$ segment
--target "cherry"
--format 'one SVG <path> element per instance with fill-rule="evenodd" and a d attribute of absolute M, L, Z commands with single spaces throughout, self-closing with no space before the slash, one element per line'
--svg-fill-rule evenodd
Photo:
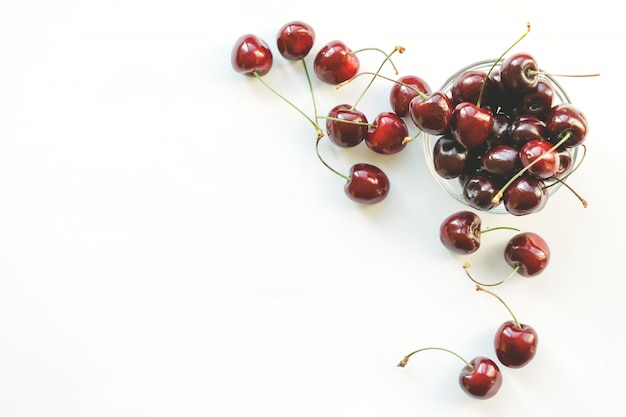
<path fill-rule="evenodd" d="M 503 377 L 499 368 L 495 362 L 491 359 L 483 356 L 478 356 L 470 361 L 468 361 L 455 352 L 445 348 L 437 347 L 426 347 L 414 351 L 405 356 L 397 365 L 399 367 L 405 367 L 412 355 L 427 350 L 441 350 L 452 354 L 463 361 L 465 364 L 460 373 L 458 378 L 459 384 L 463 391 L 472 398 L 481 399 L 488 399 L 494 396 L 499 390 L 502 384 Z"/>
<path fill-rule="evenodd" d="M 309 24 L 299 21 L 295 21 L 286 24 L 278 31 L 277 38 L 277 47 L 279 52 L 285 59 L 295 61 L 305 58 L 309 53 L 315 41 L 315 31 Z"/>
<path fill-rule="evenodd" d="M 523 145 L 519 152 L 519 159 L 523 166 L 529 166 L 527 172 L 534 177 L 542 179 L 553 177 L 557 172 L 561 166 L 561 162 L 558 154 L 552 147 L 554 145 L 547 140 L 541 139 L 537 139 L 528 142 Z M 535 163 L 532 162 L 538 159 Z"/>
<path fill-rule="evenodd" d="M 270 70 L 273 64 L 273 55 L 267 43 L 259 37 L 253 34 L 246 34 L 239 37 L 235 43 L 231 55 L 231 63 L 234 70 L 239 73 L 249 76 L 256 76 L 261 77 L 267 74 Z"/>
<path fill-rule="evenodd" d="M 568 134 L 568 138 L 560 146 L 565 148 L 577 146 L 584 142 L 587 133 L 588 127 L 586 116 L 576 107 L 572 104 L 568 103 L 561 103 L 551 108 L 546 117 L 546 126 L 549 133 L 550 142 L 556 143 L 560 141 Z"/>
<path fill-rule="evenodd" d="M 511 122 L 508 134 L 509 143 L 519 148 L 525 143 L 533 140 L 544 139 L 548 139 L 549 133 L 544 121 L 533 115 L 518 115 Z"/>
<path fill-rule="evenodd" d="M 452 133 L 456 140 L 468 149 L 479 147 L 488 139 L 492 131 L 494 122 L 493 113 L 486 109 L 478 107 L 475 103 L 464 102 L 457 105 L 453 111 L 450 126 Z"/>
<path fill-rule="evenodd" d="M 525 277 L 533 277 L 539 274 L 545 270 L 550 260 L 550 249 L 547 243 L 542 237 L 535 233 L 531 232 L 522 232 L 512 237 L 507 243 L 505 247 L 504 254 L 505 259 L 508 264 L 516 269 L 519 274 Z"/>
<path fill-rule="evenodd" d="M 415 75 L 405 75 L 398 78 L 391 88 L 389 99 L 392 110 L 394 112 L 401 117 L 406 117 L 409 113 L 409 104 L 414 97 L 418 96 L 420 92 L 427 94 L 431 93 L 431 88 L 425 80 Z"/>
<path fill-rule="evenodd" d="M 475 252 L 479 249 L 481 241 L 481 235 L 487 232 L 505 229 L 519 231 L 519 229 L 508 227 L 498 227 L 482 230 L 482 219 L 475 213 L 467 210 L 463 210 L 454 213 L 445 218 L 441 223 L 439 232 L 440 240 L 444 247 L 450 251 L 459 254 L 467 255 Z"/>
<path fill-rule="evenodd" d="M 368 128 L 365 137 L 365 142 L 368 147 L 379 154 L 389 155 L 397 153 L 404 149 L 407 143 L 407 138 L 409 134 L 407 125 L 402 118 L 393 112 L 381 112 Z"/>
<path fill-rule="evenodd" d="M 520 152 L 513 145 L 501 144 L 491 148 L 482 156 L 482 167 L 489 173 L 500 178 L 508 178 L 515 174 L 521 167 Z"/>
<path fill-rule="evenodd" d="M 467 163 L 469 153 L 467 149 L 456 141 L 452 136 L 444 135 L 437 139 L 433 148 L 433 165 L 436 172 L 443 178 L 450 179 L 459 177 L 465 170 Z"/>
<path fill-rule="evenodd" d="M 509 142 L 509 128 L 511 124 L 511 118 L 507 114 L 503 113 L 494 113 L 493 118 L 494 122 L 491 134 L 488 139 L 490 146 L 495 146 Z"/>
<path fill-rule="evenodd" d="M 521 216 L 535 213 L 544 208 L 547 203 L 548 197 L 547 189 L 542 181 L 528 175 L 523 175 L 516 178 L 506 189 L 503 194 L 503 201 L 505 209 L 509 213 L 517 216 Z M 499 201 L 496 195 L 493 201 Z"/>
<path fill-rule="evenodd" d="M 508 305 L 496 294 L 478 285 L 476 285 L 476 291 L 481 291 L 492 295 L 504 305 L 513 318 L 501 324 L 497 330 L 494 339 L 494 344 L 496 355 L 500 362 L 505 366 L 512 368 L 520 368 L 525 366 L 535 357 L 538 340 L 538 336 L 536 330 L 531 326 L 526 324 L 520 323 Z"/>
<path fill-rule="evenodd" d="M 484 81 L 487 75 L 484 71 L 478 70 L 468 70 L 455 79 L 452 84 L 450 92 L 453 105 L 457 105 L 462 102 L 471 102 L 469 103 L 477 104 Z"/>
<path fill-rule="evenodd" d="M 517 105 L 517 107 L 521 114 L 534 115 L 541 119 L 545 118 L 545 117 L 553 105 L 554 95 L 554 88 L 550 80 L 542 77 L 538 79 L 537 86 L 532 90 L 522 94 Z"/>
<path fill-rule="evenodd" d="M 330 110 L 325 124 L 328 137 L 331 142 L 339 147 L 346 148 L 354 147 L 363 141 L 368 129 L 368 122 L 364 113 L 347 104 L 339 104 Z"/>
<path fill-rule="evenodd" d="M 500 187 L 500 181 L 488 174 L 477 174 L 472 176 L 471 176 L 464 182 L 463 187 L 462 194 L 467 204 L 476 209 L 488 211 L 496 205 L 493 200 Z"/>
<path fill-rule="evenodd" d="M 390 183 L 386 174 L 379 168 L 373 165 L 365 163 L 357 163 L 350 168 L 349 174 L 349 178 L 344 187 L 344 191 L 349 198 L 354 201 L 363 204 L 375 204 L 380 202 L 385 199 L 389 192 L 390 188 Z"/>
<path fill-rule="evenodd" d="M 453 112 L 453 108 L 451 100 L 445 93 L 438 91 L 427 95 L 419 95 L 413 98 L 409 104 L 409 114 L 411 119 L 418 128 L 423 132 L 434 135 L 440 135 L 448 131 L 452 118 Z"/>
<path fill-rule="evenodd" d="M 500 70 L 500 76 L 503 84 L 509 91 L 519 93 L 526 93 L 536 89 L 539 79 L 539 68 L 535 59 L 529 53 L 519 52 L 509 56 L 502 62 Z"/>
<path fill-rule="evenodd" d="M 315 73 L 320 80 L 331 85 L 337 85 L 350 79 L 358 73 L 360 66 L 360 60 L 345 43 L 339 40 L 335 40 L 329 42 L 321 48 L 314 59 L 313 68 Z"/>

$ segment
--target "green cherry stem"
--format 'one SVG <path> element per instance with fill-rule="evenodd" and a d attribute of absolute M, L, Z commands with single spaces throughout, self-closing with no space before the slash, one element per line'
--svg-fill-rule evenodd
<path fill-rule="evenodd" d="M 494 62 L 487 73 L 482 83 L 479 95 L 477 102 L 477 108 L 481 106 L 483 94 L 484 92 L 486 83 L 489 76 L 497 64 L 502 60 L 505 55 L 527 36 L 530 31 L 531 27 L 530 23 L 528 21 L 526 28 L 526 32 L 521 36 L 498 57 Z"/>
<path fill-rule="evenodd" d="M 470 265 L 469 263 L 464 263 L 463 268 L 468 278 L 473 282 L 478 285 L 485 287 L 491 287 L 503 284 L 504 283 L 517 274 L 521 267 L 522 266 L 518 264 L 509 275 L 502 280 L 498 282 L 489 284 L 479 282 L 471 275 L 469 271 Z"/>
<path fill-rule="evenodd" d="M 497 227 L 489 228 L 482 230 L 477 233 L 481 235 L 488 232 L 498 230 L 505 230 L 520 231 L 520 229 L 514 227 L 504 226 L 499 226 Z"/>
<path fill-rule="evenodd" d="M 521 329 L 521 325 L 520 323 L 513 312 L 510 308 L 504 301 L 503 299 L 493 292 L 486 289 L 479 285 L 476 285 L 476 291 L 481 291 L 491 295 L 497 299 L 504 305 L 511 315 L 515 324 L 515 326 L 519 329 Z"/>
<path fill-rule="evenodd" d="M 397 365 L 399 367 L 405 367 L 407 364 L 411 356 L 420 352 L 428 350 L 438 350 L 450 353 L 452 354 L 464 362 L 469 369 L 471 370 L 475 369 L 473 365 L 459 354 L 451 350 L 445 348 L 439 347 L 425 347 L 416 350 L 406 355 Z"/>
<path fill-rule="evenodd" d="M 396 46 L 392 52 L 388 54 L 381 50 L 378 50 L 382 53 L 385 54 L 385 58 L 377 70 L 375 74 L 379 74 L 386 62 L 390 62 L 394 69 L 396 74 L 399 74 L 397 69 L 391 60 L 391 56 L 396 52 L 403 53 L 405 50 L 405 48 L 401 46 Z M 373 76 L 372 78 L 352 107 L 353 109 L 356 108 L 367 92 L 373 83 L 377 76 Z"/>
<path fill-rule="evenodd" d="M 557 143 L 548 150 L 535 159 L 511 177 L 492 199 L 492 203 L 496 205 L 499 203 L 506 189 L 516 180 L 531 168 L 535 164 L 544 158 L 550 153 L 555 151 L 564 143 L 569 139 L 571 135 L 571 131 L 568 131 Z"/>
<path fill-rule="evenodd" d="M 316 100 L 312 83 L 306 60 L 304 58 L 302 59 L 301 59 L 303 66 L 309 89 L 312 100 L 313 110 L 314 108 L 314 120 L 318 120 L 318 113 Z"/>
<path fill-rule="evenodd" d="M 264 77 L 259 76 L 257 71 L 253 71 L 253 76 L 257 79 L 267 88 L 284 101 L 308 120 L 314 127 L 317 133 L 317 137 L 320 138 L 324 136 L 324 134 L 322 130 L 316 122 L 299 108 L 285 97 L 269 85 L 263 78 Z"/>
<path fill-rule="evenodd" d="M 343 178 L 347 181 L 351 180 L 348 176 L 338 171 L 329 165 L 324 159 L 321 155 L 319 149 L 319 142 L 321 141 L 322 137 L 318 137 L 315 148 L 316 150 L 316 154 L 318 158 L 324 166 L 337 175 Z"/>

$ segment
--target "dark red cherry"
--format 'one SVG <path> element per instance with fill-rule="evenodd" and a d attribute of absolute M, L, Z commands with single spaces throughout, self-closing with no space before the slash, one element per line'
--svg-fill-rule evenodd
<path fill-rule="evenodd" d="M 366 116 L 360 111 L 347 104 L 341 104 L 332 108 L 329 112 L 325 123 L 328 137 L 331 142 L 340 147 L 345 148 L 354 147 L 363 141 L 368 129 Z M 335 120 L 333 119 L 339 119 L 344 121 Z"/>
<path fill-rule="evenodd" d="M 558 152 L 559 160 L 559 167 L 556 172 L 554 176 L 557 178 L 562 178 L 568 174 L 573 168 L 573 156 L 571 150 L 567 148 Z"/>
<path fill-rule="evenodd" d="M 532 90 L 522 94 L 517 105 L 517 107 L 521 114 L 533 115 L 543 120 L 553 106 L 554 94 L 554 88 L 551 81 L 544 77 L 538 79 L 536 87 Z"/>
<path fill-rule="evenodd" d="M 553 144 L 547 140 L 541 139 L 537 139 L 525 143 L 521 148 L 519 152 L 519 159 L 522 165 L 527 168 L 527 173 L 537 178 L 544 179 L 552 177 L 555 175 L 560 167 L 560 159 L 556 151 L 552 149 Z"/>
<path fill-rule="evenodd" d="M 491 135 L 489 136 L 488 140 L 491 146 L 496 146 L 505 143 L 509 141 L 509 130 L 511 123 L 511 118 L 507 114 L 501 113 L 495 113 L 493 116 L 494 122 Z"/>
<path fill-rule="evenodd" d="M 510 184 L 503 194 L 503 201 L 506 211 L 511 214 L 519 216 L 535 213 L 544 208 L 547 203 L 548 197 L 548 192 L 544 185 L 543 181 L 527 175 L 522 175 Z"/>
<path fill-rule="evenodd" d="M 419 95 L 413 98 L 409 105 L 409 114 L 411 119 L 418 129 L 428 134 L 435 135 L 441 135 L 445 133 L 449 130 L 453 108 L 450 98 L 443 92 L 438 91 L 431 94 L 426 98 Z"/>
<path fill-rule="evenodd" d="M 443 135 L 437 139 L 433 147 L 433 165 L 436 172 L 443 178 L 450 179 L 459 177 L 465 170 L 467 164 L 468 154 L 468 150 L 452 137 L 447 135 Z"/>
<path fill-rule="evenodd" d="M 454 80 L 451 86 L 450 93 L 453 106 L 463 102 L 469 102 L 475 104 L 477 104 L 481 89 L 482 89 L 484 79 L 487 75 L 484 71 L 478 70 L 469 70 L 466 71 Z"/>
<path fill-rule="evenodd" d="M 482 159 L 482 167 L 491 174 L 500 178 L 506 179 L 510 178 L 521 169 L 520 154 L 518 150 L 511 145 L 502 144 L 489 149 L 484 155 Z"/>
<path fill-rule="evenodd" d="M 549 133 L 544 122 L 534 115 L 521 115 L 514 118 L 511 123 L 508 134 L 509 142 L 519 149 L 527 142 L 534 140 L 548 139 Z"/>
<path fill-rule="evenodd" d="M 393 84 L 390 93 L 390 104 L 393 111 L 401 117 L 406 117 L 409 113 L 409 104 L 415 96 L 419 95 L 418 91 L 425 94 L 429 94 L 431 92 L 431 88 L 426 81 L 419 77 L 414 75 L 405 75 L 397 79 L 398 82 Z"/>
<path fill-rule="evenodd" d="M 444 247 L 452 252 L 465 255 L 476 252 L 480 246 L 480 235 L 482 222 L 480 217 L 473 212 L 464 210 L 454 213 L 443 220 L 440 226 L 439 236 L 440 240 Z"/>
<path fill-rule="evenodd" d="M 493 397 L 499 390 L 502 384 L 502 375 L 500 369 L 494 361 L 485 357 L 476 357 L 470 361 L 470 366 L 465 366 L 462 370 L 459 376 L 459 382 L 462 389 L 471 397 L 479 399 L 487 399 Z"/>
<path fill-rule="evenodd" d="M 453 111 L 450 126 L 452 133 L 456 140 L 468 149 L 476 148 L 482 145 L 488 138 L 491 135 L 494 121 L 492 112 L 486 109 L 477 107 L 476 105 L 468 102 L 464 102 L 457 105 Z"/>
<path fill-rule="evenodd" d="M 259 37 L 253 34 L 246 34 L 238 38 L 234 45 L 231 54 L 231 63 L 234 70 L 239 73 L 249 76 L 255 76 L 253 75 L 263 76 L 267 74 L 273 65 L 273 55 L 267 43 Z"/>
<path fill-rule="evenodd" d="M 512 319 L 503 323 L 497 330 L 494 339 L 494 344 L 496 355 L 500 362 L 505 366 L 512 368 L 520 368 L 525 366 L 535 357 L 538 341 L 538 337 L 537 333 L 533 327 L 529 325 L 521 323 L 517 324 Z"/>
<path fill-rule="evenodd" d="M 502 63 L 500 69 L 500 75 L 502 83 L 509 91 L 517 93 L 525 93 L 531 91 L 536 88 L 539 78 L 538 72 L 539 68 L 535 59 L 530 54 L 521 52 L 508 56 Z"/>
<path fill-rule="evenodd" d="M 321 48 L 314 59 L 313 68 L 316 75 L 321 81 L 332 85 L 336 85 L 354 77 L 358 72 L 360 67 L 360 63 L 359 59 L 345 43 L 339 40 L 335 40 L 329 42 Z"/>
<path fill-rule="evenodd" d="M 562 145 L 559 149 L 573 147 L 583 143 L 586 138 L 588 127 L 586 116 L 576 107 L 569 103 L 562 103 L 553 106 L 546 117 L 546 126 L 549 133 L 549 139 L 553 144 L 557 143 L 567 135 L 570 137 Z"/>
<path fill-rule="evenodd" d="M 365 163 L 357 163 L 350 168 L 349 175 L 349 179 L 344 186 L 344 190 L 347 196 L 352 200 L 359 203 L 369 205 L 378 203 L 384 200 L 388 194 L 390 189 L 390 183 L 386 174 L 379 168 L 373 165 Z"/>
<path fill-rule="evenodd" d="M 509 265 L 514 268 L 518 268 L 518 274 L 525 277 L 532 277 L 537 275 L 544 271 L 548 265 L 550 260 L 550 249 L 547 243 L 542 237 L 535 233 L 531 232 L 522 232 L 512 237 L 507 243 L 504 250 L 504 258 Z"/>
<path fill-rule="evenodd" d="M 294 61 L 305 58 L 309 53 L 315 41 L 315 32 L 309 24 L 299 21 L 295 21 L 286 24 L 278 31 L 277 38 L 277 47 L 279 52 L 285 59 Z"/>
<path fill-rule="evenodd" d="M 397 153 L 404 149 L 407 143 L 406 140 L 409 134 L 407 125 L 402 118 L 393 112 L 381 112 L 368 128 L 367 132 L 364 139 L 367 146 L 374 151 L 381 154 L 388 155 Z"/>
<path fill-rule="evenodd" d="M 490 210 L 496 205 L 493 200 L 501 186 L 501 182 L 489 175 L 481 174 L 477 174 L 469 177 L 465 182 L 463 186 L 462 194 L 467 204 L 476 209 L 481 210 Z"/>

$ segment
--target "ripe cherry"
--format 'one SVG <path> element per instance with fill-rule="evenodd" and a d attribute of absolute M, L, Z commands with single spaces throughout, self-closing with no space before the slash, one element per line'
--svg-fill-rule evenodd
<path fill-rule="evenodd" d="M 511 122 L 508 134 L 508 142 L 519 149 L 526 143 L 533 140 L 539 140 L 548 139 L 549 135 L 549 132 L 546 127 L 545 122 L 534 115 L 517 115 Z"/>
<path fill-rule="evenodd" d="M 567 139 L 559 147 L 564 148 L 573 147 L 582 144 L 586 137 L 588 126 L 586 117 L 581 110 L 569 103 L 562 103 L 551 108 L 546 117 L 546 126 L 549 133 L 550 142 L 557 143 L 563 140 L 567 134 Z"/>
<path fill-rule="evenodd" d="M 365 137 L 365 142 L 368 147 L 379 154 L 389 155 L 397 153 L 404 149 L 407 143 L 407 138 L 409 134 L 407 125 L 402 118 L 393 112 L 381 112 L 368 128 Z"/>
<path fill-rule="evenodd" d="M 413 98 L 417 96 L 421 92 L 427 94 L 431 93 L 431 88 L 425 80 L 415 75 L 406 75 L 397 79 L 397 82 L 392 85 L 389 98 L 392 111 L 401 117 L 407 116 L 409 112 L 409 104 Z"/>
<path fill-rule="evenodd" d="M 543 209 L 547 203 L 549 195 L 544 183 L 539 179 L 526 175 L 522 175 L 509 184 L 506 188 L 503 194 L 503 203 L 507 212 L 517 216 L 521 216 L 535 213 Z"/>
<path fill-rule="evenodd" d="M 378 203 L 385 199 L 389 192 L 390 188 L 390 183 L 386 174 L 379 168 L 373 165 L 365 163 L 357 163 L 350 168 L 349 174 L 349 178 L 344 187 L 345 194 L 352 200 L 359 203 L 369 205 Z"/>
<path fill-rule="evenodd" d="M 486 173 L 480 173 L 468 177 L 463 186 L 462 194 L 467 204 L 476 209 L 485 211 L 493 208 L 497 204 L 494 204 L 493 200 L 501 185 L 501 182 L 497 178 Z"/>
<path fill-rule="evenodd" d="M 471 149 L 479 147 L 488 139 L 492 132 L 494 120 L 493 113 L 489 110 L 479 107 L 472 103 L 464 102 L 457 105 L 453 111 L 450 126 L 453 135 L 457 141 L 467 148 Z"/>
<path fill-rule="evenodd" d="M 468 150 L 460 144 L 452 137 L 448 135 L 443 135 L 437 139 L 433 148 L 433 165 L 436 172 L 443 178 L 450 179 L 459 177 L 465 170 L 468 158 Z"/>
<path fill-rule="evenodd" d="M 521 168 L 520 153 L 513 145 L 502 144 L 493 147 L 484 154 L 481 161 L 482 163 L 482 167 L 489 173 L 500 178 L 508 178 L 512 176 Z"/>
<path fill-rule="evenodd" d="M 556 174 L 560 167 L 560 158 L 556 151 L 552 148 L 553 144 L 547 140 L 541 139 L 537 139 L 528 142 L 523 145 L 519 152 L 519 160 L 523 166 L 528 166 L 532 163 L 534 164 L 526 171 L 531 175 L 540 179 L 544 179 L 552 177 Z M 532 162 L 538 159 L 540 159 L 534 163 Z"/>
<path fill-rule="evenodd" d="M 411 119 L 418 128 L 423 132 L 434 135 L 440 135 L 446 133 L 449 129 L 452 118 L 453 108 L 450 98 L 443 92 L 437 91 L 427 95 L 419 95 L 413 98 L 409 104 L 409 114 Z"/>
<path fill-rule="evenodd" d="M 341 104 L 332 108 L 329 112 L 325 123 L 327 135 L 330 141 L 339 147 L 346 148 L 354 147 L 363 141 L 368 129 L 368 122 L 365 114 L 352 106 L 347 104 Z"/>
<path fill-rule="evenodd" d="M 445 218 L 441 223 L 439 232 L 440 240 L 444 247 L 455 253 L 465 255 L 473 253 L 479 249 L 481 241 L 481 235 L 487 232 L 505 229 L 519 231 L 518 229 L 510 227 L 496 227 L 482 230 L 482 219 L 475 213 L 467 210 L 463 210 L 454 213 Z"/>
<path fill-rule="evenodd" d="M 495 352 L 497 357 L 502 364 L 510 368 L 520 368 L 525 366 L 535 357 L 538 341 L 538 336 L 536 330 L 531 326 L 526 324 L 520 323 L 508 305 L 496 294 L 478 285 L 475 290 L 484 292 L 493 296 L 503 304 L 512 316 L 512 320 L 506 321 L 500 325 L 495 334 L 494 341 Z"/>
<path fill-rule="evenodd" d="M 450 91 L 451 99 L 454 106 L 455 106 L 462 102 L 469 102 L 474 104 L 478 103 L 480 92 L 483 87 L 483 82 L 487 75 L 484 71 L 478 70 L 468 70 L 455 79 L 452 84 Z"/>
<path fill-rule="evenodd" d="M 530 92 L 536 89 L 539 79 L 539 68 L 535 59 L 528 53 L 521 52 L 510 55 L 506 58 L 501 65 L 500 71 L 500 75 L 503 85 L 511 92 L 520 94 Z"/>
<path fill-rule="evenodd" d="M 414 351 L 405 356 L 397 365 L 399 367 L 406 367 L 410 357 L 417 353 L 427 350 L 441 350 L 452 354 L 463 361 L 465 364 L 460 373 L 458 378 L 459 384 L 463 391 L 472 398 L 481 399 L 488 399 L 494 396 L 499 390 L 502 384 L 503 377 L 499 368 L 495 362 L 491 359 L 483 356 L 478 356 L 470 361 L 468 361 L 454 351 L 445 348 L 437 347 L 426 347 Z"/>
<path fill-rule="evenodd" d="M 545 117 L 553 105 L 554 95 L 554 88 L 551 81 L 543 77 L 538 80 L 537 86 L 532 90 L 521 95 L 516 106 L 521 114 L 534 115 L 541 119 L 545 118 Z"/>
<path fill-rule="evenodd" d="M 329 42 L 321 48 L 314 59 L 313 68 L 315 73 L 320 80 L 331 85 L 337 85 L 350 79 L 358 73 L 360 66 L 360 60 L 344 42 L 337 40 Z"/>
<path fill-rule="evenodd" d="M 256 76 L 261 77 L 267 74 L 273 65 L 273 55 L 267 43 L 259 37 L 253 34 L 245 34 L 238 38 L 234 45 L 231 54 L 231 63 L 234 70 L 239 73 L 249 76 Z"/>
<path fill-rule="evenodd" d="M 505 247 L 504 254 L 505 259 L 508 264 L 516 269 L 519 274 L 525 277 L 533 277 L 544 271 L 548 265 L 550 260 L 550 249 L 547 243 L 542 237 L 535 233 L 531 232 L 523 232 L 512 237 L 507 243 Z"/>
<path fill-rule="evenodd" d="M 309 53 L 315 41 L 315 31 L 309 24 L 299 21 L 295 21 L 286 24 L 278 31 L 277 38 L 277 47 L 279 52 L 285 59 L 295 61 L 305 58 Z"/>

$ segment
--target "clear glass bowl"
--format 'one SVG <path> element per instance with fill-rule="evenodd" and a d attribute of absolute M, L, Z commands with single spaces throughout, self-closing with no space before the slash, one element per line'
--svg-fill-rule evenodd
<path fill-rule="evenodd" d="M 475 210 L 479 210 L 470 205 L 465 199 L 463 195 L 463 188 L 458 178 L 445 178 L 436 171 L 434 164 L 434 147 L 440 136 L 423 133 L 423 143 L 425 154 L 427 164 L 433 176 L 442 188 L 448 192 L 453 198 Z M 474 70 L 488 72 L 496 61 L 494 58 L 473 63 L 462 68 L 453 74 L 445 81 L 440 90 L 449 95 L 455 80 L 467 71 Z M 561 85 L 551 76 L 546 74 L 541 76 L 547 78 L 552 84 L 554 92 L 553 97 L 553 106 L 560 103 L 571 103 L 571 100 Z M 560 182 L 552 180 L 543 180 L 548 187 L 548 195 L 550 196 L 558 191 L 562 184 Z M 486 211 L 492 213 L 506 214 L 508 213 L 502 201 L 498 205 Z M 575 167 L 578 161 L 578 146 L 570 149 L 572 160 L 570 170 Z"/>

